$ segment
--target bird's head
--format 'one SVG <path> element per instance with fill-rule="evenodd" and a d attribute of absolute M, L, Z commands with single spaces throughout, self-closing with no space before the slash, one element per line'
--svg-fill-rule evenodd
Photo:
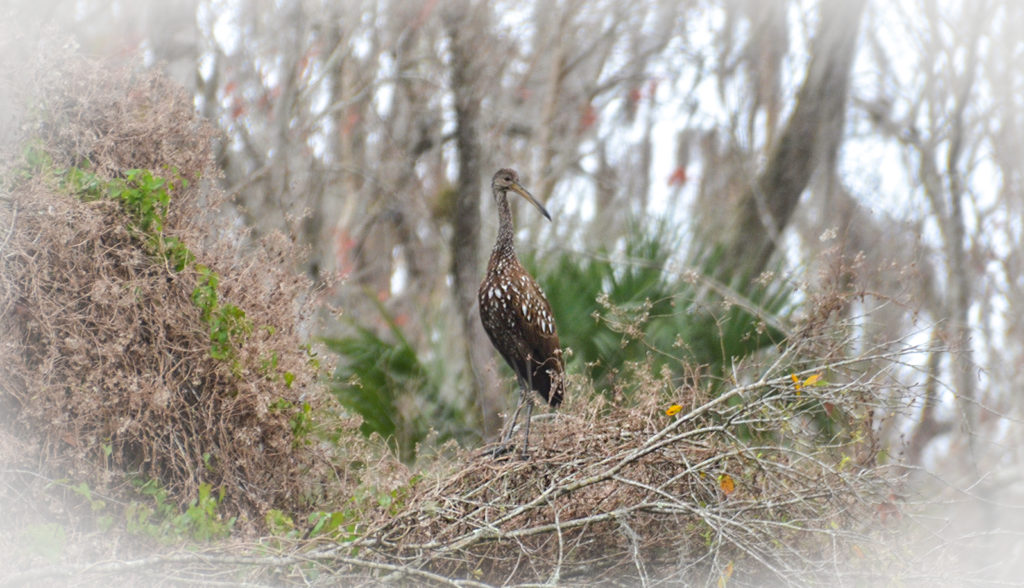
<path fill-rule="evenodd" d="M 497 170 L 492 180 L 492 189 L 496 197 L 500 195 L 506 195 L 509 190 L 513 191 L 523 197 L 537 207 L 544 217 L 550 221 L 551 217 L 545 207 L 530 194 L 519 182 L 519 178 L 516 171 L 508 168 Z"/>

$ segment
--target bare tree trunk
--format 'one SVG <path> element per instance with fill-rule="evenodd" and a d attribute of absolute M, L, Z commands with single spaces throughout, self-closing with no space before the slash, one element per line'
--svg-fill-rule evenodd
<path fill-rule="evenodd" d="M 966 253 L 967 242 L 963 206 L 965 194 L 960 167 L 960 162 L 964 141 L 964 112 L 975 84 L 976 71 L 980 66 L 978 62 L 978 44 L 987 18 L 988 10 L 983 4 L 969 9 L 974 16 L 965 61 L 966 65 L 958 82 L 956 100 L 946 164 L 949 181 L 949 210 L 947 240 L 950 327 L 955 351 L 953 377 L 972 466 L 977 469 L 976 439 L 977 413 L 977 398 L 974 374 L 975 367 L 970 339 L 969 312 L 972 298 L 970 284 L 974 275 L 967 266 Z"/>
<path fill-rule="evenodd" d="M 792 215 L 802 193 L 809 183 L 812 173 L 819 164 L 833 162 L 841 140 L 845 106 L 859 25 L 865 4 L 864 0 L 841 2 L 822 0 L 819 4 L 820 17 L 811 58 L 804 81 L 798 93 L 796 105 L 771 154 L 764 170 L 739 202 L 737 223 L 728 243 L 723 266 L 732 276 L 755 277 L 763 271 L 779 243 L 779 237 Z"/>
<path fill-rule="evenodd" d="M 454 279 L 454 295 L 456 307 L 460 315 L 466 361 L 472 373 L 471 383 L 478 401 L 484 438 L 493 438 L 499 433 L 501 426 L 500 412 L 503 396 L 493 368 L 492 353 L 479 319 L 476 295 L 480 279 L 479 262 L 482 185 L 479 128 L 481 97 L 476 88 L 479 81 L 479 65 L 475 57 L 473 30 L 478 30 L 474 16 L 481 9 L 465 1 L 446 18 L 447 32 L 451 42 L 451 80 L 456 118 L 455 138 L 459 164 L 453 222 L 451 271 Z"/>
<path fill-rule="evenodd" d="M 548 56 L 545 96 L 536 130 L 537 161 L 532 176 L 537 178 L 535 192 L 543 203 L 549 200 L 556 182 L 553 163 L 556 155 L 553 134 L 558 112 L 558 102 L 562 94 L 565 71 L 565 56 L 562 36 L 555 36 L 552 41 L 554 45 Z M 569 14 L 562 14 L 559 28 L 565 28 L 567 21 L 571 18 Z"/>
<path fill-rule="evenodd" d="M 916 466 L 921 466 L 924 451 L 936 437 L 949 431 L 952 425 L 948 422 L 940 422 L 935 415 L 935 410 L 938 403 L 938 383 L 941 377 L 940 372 L 944 352 L 939 349 L 941 344 L 942 336 L 939 326 L 933 330 L 926 370 L 927 377 L 925 384 L 920 417 L 909 438 L 906 451 L 906 460 L 909 465 Z"/>

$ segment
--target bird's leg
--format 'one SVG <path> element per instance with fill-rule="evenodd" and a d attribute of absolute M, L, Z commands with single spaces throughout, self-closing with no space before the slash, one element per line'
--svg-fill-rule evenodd
<path fill-rule="evenodd" d="M 525 433 L 522 454 L 524 458 L 528 458 L 528 451 L 530 427 L 532 416 L 533 398 L 527 394 L 524 394 L 525 400 L 527 407 L 527 412 L 525 424 Z"/>
<path fill-rule="evenodd" d="M 500 444 L 489 452 L 491 456 L 497 458 L 507 454 L 513 449 L 511 442 L 511 438 L 515 429 L 515 425 L 523 406 L 526 395 L 523 382 L 520 380 L 520 393 L 517 407 L 512 416 L 512 419 L 506 423 L 504 431 L 502 435 Z"/>
<path fill-rule="evenodd" d="M 502 442 L 507 443 L 512 437 L 515 427 L 517 421 L 523 405 L 522 396 L 520 396 L 520 399 L 510 421 L 507 423 L 505 432 L 502 437 Z"/>
<path fill-rule="evenodd" d="M 532 359 L 528 354 L 527 359 L 527 365 L 531 366 L 527 373 L 527 379 L 520 378 L 522 402 L 525 402 L 527 406 L 527 412 L 525 426 L 525 433 L 521 457 L 524 459 L 528 458 L 529 433 L 532 416 L 533 402 L 533 363 Z"/>
<path fill-rule="evenodd" d="M 527 398 L 524 381 L 519 380 L 519 398 L 517 407 L 510 422 L 508 424 L 504 436 L 503 434 L 502 443 L 507 443 L 511 438 L 513 434 L 517 420 L 523 407 L 524 402 Z"/>

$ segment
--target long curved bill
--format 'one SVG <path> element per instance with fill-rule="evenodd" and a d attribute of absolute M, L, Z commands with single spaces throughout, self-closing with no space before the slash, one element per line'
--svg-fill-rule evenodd
<path fill-rule="evenodd" d="M 552 220 L 550 215 L 544 206 L 537 200 L 523 187 L 518 183 L 512 183 L 510 188 L 530 202 L 539 209 L 540 212 L 550 221 Z"/>

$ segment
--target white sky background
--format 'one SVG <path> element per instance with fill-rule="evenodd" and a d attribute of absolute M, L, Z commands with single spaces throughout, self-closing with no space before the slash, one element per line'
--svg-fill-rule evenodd
<path fill-rule="evenodd" d="M 650 205 L 647 211 L 633 211 L 638 214 L 666 215 L 683 224 L 701 172 L 699 157 L 691 160 L 687 183 L 682 190 L 681 206 L 672 211 L 668 209 L 671 188 L 667 182 L 675 167 L 676 133 L 687 125 L 703 128 L 726 128 L 728 114 L 750 91 L 743 87 L 743 77 L 738 75 L 720 92 L 715 77 L 707 76 L 696 86 L 693 96 L 698 108 L 691 114 L 687 105 L 671 97 L 689 95 L 693 81 L 692 60 L 684 58 L 681 51 L 673 61 L 657 64 L 651 78 L 659 80 L 653 115 L 651 101 L 643 99 L 632 128 L 615 127 L 601 130 L 603 134 L 613 133 L 623 138 L 626 151 L 641 138 L 648 116 L 655 118 L 653 160 L 650 172 Z M 909 179 L 896 147 L 868 136 L 866 141 L 853 134 L 844 143 L 841 165 L 844 180 L 858 195 L 865 196 L 871 205 L 898 219 L 920 209 L 920 203 L 909 200 Z M 805 0 L 799 10 L 791 10 L 790 50 L 784 62 L 783 81 L 783 120 L 792 106 L 797 84 L 802 80 L 807 58 L 807 37 L 813 29 L 813 24 L 798 21 L 813 2 Z M 559 185 L 549 207 L 566 215 L 580 215 L 585 222 L 593 215 L 593 186 L 587 181 L 568 181 Z M 680 48 L 690 52 L 705 52 L 701 57 L 708 63 L 715 62 L 713 32 L 720 29 L 723 12 L 709 9 L 687 23 L 690 47 Z M 241 41 L 235 14 L 238 0 L 223 0 L 215 3 L 217 10 L 213 32 L 225 53 L 233 53 Z M 511 4 L 512 9 L 500 14 L 500 23 L 511 31 L 528 26 L 530 6 L 525 4 L 520 12 Z M 374 102 L 380 113 L 385 113 L 390 102 L 391 84 L 383 83 L 377 87 Z M 598 121 L 615 120 L 614 111 L 622 107 L 621 101 L 615 100 L 607 105 Z M 862 59 L 857 60 L 862 70 L 854 74 L 858 78 L 872 75 L 873 69 Z M 750 146 L 761 145 L 764 136 L 738 138 Z M 582 165 L 589 173 L 597 169 L 593 158 L 583 158 Z M 206 4 L 200 4 L 199 22 L 210 22 Z M 212 63 L 203 58 L 200 71 L 208 74 Z M 276 68 L 264 67 L 271 85 Z M 323 153 L 323 141 L 312 145 L 316 153 Z M 447 133 L 454 128 L 454 119 L 445 120 Z M 386 62 L 381 68 L 382 76 L 390 75 Z M 899 42 L 898 31 L 894 31 L 893 42 Z"/>

